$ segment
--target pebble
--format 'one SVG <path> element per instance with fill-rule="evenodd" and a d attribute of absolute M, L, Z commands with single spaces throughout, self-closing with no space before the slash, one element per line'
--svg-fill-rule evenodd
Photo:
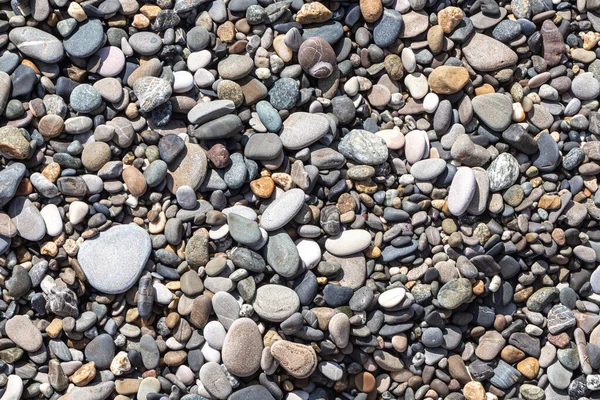
<path fill-rule="evenodd" d="M 283 227 L 294 218 L 294 217 L 301 209 L 304 204 L 304 192 L 299 189 L 292 189 L 278 197 L 266 208 L 261 217 L 260 222 L 261 227 L 268 231 L 273 231 Z"/>
<path fill-rule="evenodd" d="M 363 0 L 353 3 L 176 0 L 146 3 L 130 0 L 78 3 L 16 0 L 6 4 L 0 30 L 0 268 L 4 286 L 0 384 L 1 398 L 189 400 L 215 399 L 248 400 L 351 398 L 413 399 L 592 398 L 598 389 L 600 273 L 596 269 L 600 239 L 596 231 L 598 193 L 600 64 L 597 59 L 600 1 L 568 2 L 538 0 L 455 2 Z"/>
<path fill-rule="evenodd" d="M 151 247 L 151 240 L 147 233 L 141 228 L 131 225 L 123 225 L 114 227 L 102 233 L 96 238 L 84 242 L 79 250 L 77 258 L 86 277 L 88 282 L 98 291 L 109 294 L 122 293 L 135 284 L 150 255 Z M 105 279 L 107 273 L 111 276 L 110 280 Z"/>
<path fill-rule="evenodd" d="M 222 355 L 224 364 L 230 372 L 237 376 L 244 377 L 252 375 L 259 369 L 263 350 L 262 337 L 260 332 L 255 322 L 247 318 L 241 318 L 233 322 L 225 338 Z"/>
<path fill-rule="evenodd" d="M 350 229 L 342 232 L 339 236 L 330 238 L 325 243 L 325 247 L 327 251 L 336 256 L 341 257 L 348 256 L 366 249 L 371 244 L 371 236 L 365 230 L 354 230 Z"/>
<path fill-rule="evenodd" d="M 474 112 L 481 120 L 483 122 L 493 130 L 498 131 L 503 131 L 511 124 L 512 108 L 512 103 L 509 97 L 501 94 L 493 93 L 477 96 L 472 100 L 472 104 Z"/>
<path fill-rule="evenodd" d="M 312 114 L 301 112 L 292 114 L 283 124 L 283 129 L 280 138 L 284 148 L 291 150 L 299 150 L 319 140 L 329 132 L 329 123 L 326 117 L 316 114 Z"/>
<path fill-rule="evenodd" d="M 477 183 L 473 171 L 467 167 L 463 167 L 458 169 L 452 181 L 448 196 L 448 210 L 454 215 L 459 216 L 465 213 L 476 191 Z"/>
<path fill-rule="evenodd" d="M 18 346 L 28 352 L 36 352 L 42 347 L 43 343 L 42 335 L 29 319 L 22 315 L 18 315 L 6 321 L 6 335 Z"/>
<path fill-rule="evenodd" d="M 272 322 L 282 322 L 296 312 L 300 305 L 298 295 L 292 290 L 283 286 L 275 285 L 266 285 L 259 288 L 256 292 L 256 297 L 253 304 L 254 310 L 260 317 Z"/>

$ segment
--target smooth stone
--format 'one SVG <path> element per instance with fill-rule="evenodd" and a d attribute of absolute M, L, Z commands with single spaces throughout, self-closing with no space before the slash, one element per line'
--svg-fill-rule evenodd
<path fill-rule="evenodd" d="M 9 40 L 16 45 L 20 52 L 27 56 L 46 63 L 55 63 L 61 60 L 64 55 L 63 43 L 53 35 L 42 30 L 32 27 L 15 27 L 9 31 Z"/>
<path fill-rule="evenodd" d="M 404 149 L 407 160 L 410 164 L 413 164 L 425 157 L 428 152 L 429 143 L 426 139 L 426 135 L 424 131 L 414 130 L 409 132 L 405 136 L 405 145 Z"/>
<path fill-rule="evenodd" d="M 12 374 L 8 376 L 5 389 L 1 398 L 3 400 L 21 400 L 24 389 L 23 381 L 21 377 L 15 374 Z"/>
<path fill-rule="evenodd" d="M 35 352 L 41 348 L 43 343 L 42 336 L 40 332 L 31 321 L 30 319 L 22 315 L 16 315 L 8 320 L 5 327 L 7 336 L 18 346 L 28 352 Z"/>
<path fill-rule="evenodd" d="M 361 253 L 356 253 L 348 256 L 340 257 L 334 255 L 326 251 L 323 255 L 325 261 L 338 263 L 341 267 L 336 276 L 336 280 L 339 281 L 340 285 L 350 287 L 354 290 L 358 289 L 364 284 L 366 277 L 366 267 L 365 269 L 366 261 L 364 255 Z"/>
<path fill-rule="evenodd" d="M 600 84 L 591 72 L 585 72 L 577 75 L 573 80 L 571 85 L 571 89 L 573 93 L 578 99 L 583 100 L 589 100 L 597 98 L 600 93 Z"/>
<path fill-rule="evenodd" d="M 339 257 L 345 257 L 364 250 L 371 244 L 371 235 L 367 230 L 354 229 L 342 231 L 338 236 L 328 238 L 325 242 L 325 249 L 332 254 Z"/>
<path fill-rule="evenodd" d="M 109 335 L 104 333 L 97 336 L 89 342 L 85 349 L 85 356 L 88 361 L 92 361 L 96 364 L 96 368 L 101 370 L 109 367 L 115 355 L 115 346 L 112 337 Z"/>
<path fill-rule="evenodd" d="M 239 243 L 250 246 L 262 240 L 262 235 L 257 223 L 240 215 L 231 212 L 227 217 L 227 222 L 229 226 L 229 231 L 232 238 Z"/>
<path fill-rule="evenodd" d="M 270 233 L 265 248 L 265 257 L 267 261 L 276 273 L 286 278 L 290 278 L 295 276 L 300 266 L 300 257 L 297 249 L 294 243 L 288 234 L 283 230 L 278 230 Z"/>
<path fill-rule="evenodd" d="M 16 193 L 18 186 L 25 174 L 26 168 L 24 164 L 15 162 L 0 171 L 0 182 L 3 182 L 0 186 L 0 207 L 5 206 L 13 198 Z"/>
<path fill-rule="evenodd" d="M 286 119 L 283 124 L 283 130 L 280 136 L 281 142 L 286 149 L 293 150 L 299 150 L 308 146 L 319 140 L 329 132 L 330 128 L 329 122 L 327 118 L 321 115 L 302 112 L 295 112 Z"/>
<path fill-rule="evenodd" d="M 503 131 L 512 123 L 512 101 L 507 95 L 494 93 L 488 94 L 477 96 L 472 99 L 472 105 L 475 113 L 487 126 L 496 131 Z"/>
<path fill-rule="evenodd" d="M 97 384 L 92 386 L 80 387 L 74 387 L 71 391 L 67 392 L 64 396 L 60 397 L 61 400 L 77 400 L 81 399 L 92 400 L 105 400 L 114 392 L 115 388 L 115 382 L 109 381 L 105 382 L 101 382 Z"/>
<path fill-rule="evenodd" d="M 179 155 L 169 166 L 166 179 L 167 183 L 167 187 L 172 193 L 176 193 L 180 186 L 189 186 L 196 191 L 201 185 L 205 178 L 208 166 L 208 160 L 205 152 L 199 145 L 187 143 L 184 150 Z"/>
<path fill-rule="evenodd" d="M 424 159 L 417 162 L 411 166 L 410 172 L 417 180 L 421 180 L 425 181 L 434 179 L 438 177 L 441 173 L 445 171 L 446 167 L 446 162 L 442 159 Z"/>
<path fill-rule="evenodd" d="M 11 218 L 13 223 L 19 234 L 23 239 L 36 242 L 41 240 L 46 233 L 46 226 L 43 218 L 40 212 L 28 198 L 24 197 L 17 197 L 9 204 L 8 214 Z"/>
<path fill-rule="evenodd" d="M 261 227 L 268 231 L 273 231 L 283 227 L 294 218 L 295 215 L 301 210 L 304 203 L 304 192 L 300 189 L 292 189 L 277 197 L 265 210 L 260 218 Z"/>
<path fill-rule="evenodd" d="M 375 24 L 373 31 L 373 39 L 376 45 L 383 48 L 391 45 L 398 36 L 404 25 L 402 16 L 398 11 L 394 10 L 385 9 L 382 16 Z M 414 23 L 416 21 L 409 21 L 410 23 Z M 413 32 L 405 32 L 411 34 Z"/>
<path fill-rule="evenodd" d="M 159 52 L 162 46 L 162 40 L 158 34 L 151 32 L 139 32 L 134 34 L 129 38 L 128 42 L 132 49 L 137 53 L 143 56 L 150 56 L 155 54 Z"/>
<path fill-rule="evenodd" d="M 249 56 L 233 54 L 231 54 L 223 60 L 219 62 L 217 69 L 218 69 L 218 72 L 222 79 L 237 80 L 242 78 L 246 76 L 250 73 L 254 66 L 254 64 L 252 60 Z"/>
<path fill-rule="evenodd" d="M 83 113 L 89 113 L 92 111 L 97 109 L 102 103 L 102 98 L 99 91 L 92 86 L 87 84 L 79 85 L 72 91 L 70 99 L 71 105 L 75 111 Z"/>
<path fill-rule="evenodd" d="M 101 21 L 97 19 L 90 19 L 78 25 L 77 29 L 67 38 L 63 42 L 65 51 L 71 56 L 79 58 L 86 58 L 91 56 L 102 47 L 105 39 L 104 31 Z"/>
<path fill-rule="evenodd" d="M 58 236 L 63 230 L 63 224 L 61 215 L 57 206 L 53 204 L 49 204 L 44 206 L 40 212 L 41 215 L 44 220 L 46 227 L 46 233 L 51 236 Z"/>
<path fill-rule="evenodd" d="M 454 215 L 459 216 L 465 213 L 474 195 L 477 188 L 477 183 L 473 171 L 467 167 L 460 167 L 457 171 L 452 181 L 448 196 L 448 207 L 450 212 Z"/>
<path fill-rule="evenodd" d="M 518 55 L 506 45 L 499 41 L 493 38 L 483 34 L 475 33 L 465 46 L 462 49 L 467 60 L 472 67 L 476 70 L 484 72 L 498 70 L 514 64 L 518 61 Z"/>
<path fill-rule="evenodd" d="M 268 389 L 263 386 L 257 385 L 251 385 L 238 390 L 231 394 L 228 398 L 228 400 L 276 400 L 271 394 Z M 188 399 L 191 400 L 203 400 L 201 399 Z M 186 400 L 184 395 L 184 398 L 181 400 Z"/>
<path fill-rule="evenodd" d="M 231 325 L 228 331 L 223 344 L 222 355 L 223 362 L 229 372 L 237 376 L 244 377 L 250 376 L 256 372 L 260 367 L 260 363 L 262 355 L 263 343 L 261 334 L 255 322 L 248 318 L 240 318 Z"/>
<path fill-rule="evenodd" d="M 276 158 L 281 154 L 283 146 L 278 135 L 270 133 L 262 134 L 252 134 L 249 139 L 244 149 L 244 155 L 248 158 L 255 160 L 272 160 Z"/>
<path fill-rule="evenodd" d="M 100 233 L 97 237 L 84 241 L 80 248 L 77 258 L 90 285 L 100 292 L 111 294 L 122 293 L 135 284 L 150 255 L 152 247 L 150 237 L 145 230 L 134 225 L 118 225 Z M 110 275 L 110 279 L 105 278 Z"/>
<path fill-rule="evenodd" d="M 255 311 L 261 319 L 271 322 L 282 322 L 288 318 L 298 310 L 300 306 L 300 302 L 298 296 L 294 290 L 283 286 L 271 284 L 267 284 L 258 288 L 253 305 Z"/>
<path fill-rule="evenodd" d="M 114 77 L 119 75 L 125 66 L 125 56 L 120 48 L 113 46 L 109 46 L 100 49 L 92 56 L 88 64 L 87 69 L 104 77 Z"/>
<path fill-rule="evenodd" d="M 229 114 L 205 123 L 197 128 L 193 132 L 193 136 L 200 139 L 223 139 L 231 137 L 243 129 L 243 124 L 240 118 L 234 114 Z"/>

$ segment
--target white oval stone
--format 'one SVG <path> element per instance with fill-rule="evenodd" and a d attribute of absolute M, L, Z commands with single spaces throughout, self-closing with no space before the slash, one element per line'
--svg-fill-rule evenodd
<path fill-rule="evenodd" d="M 427 79 L 424 74 L 418 73 L 414 73 L 406 76 L 404 81 L 406 86 L 413 98 L 417 100 L 421 99 L 425 97 L 429 90 Z"/>
<path fill-rule="evenodd" d="M 438 95 L 432 92 L 426 95 L 423 101 L 423 107 L 424 109 L 427 113 L 431 113 L 435 112 L 439 104 L 439 99 Z"/>
<path fill-rule="evenodd" d="M 419 130 L 415 130 L 408 133 L 405 137 L 405 153 L 407 160 L 409 164 L 413 164 L 425 157 L 427 150 L 427 143 L 425 137 L 426 132 Z"/>
<path fill-rule="evenodd" d="M 406 290 L 401 287 L 396 287 L 398 288 L 393 288 L 382 293 L 378 298 L 378 302 L 382 307 L 387 308 L 391 308 L 396 306 L 401 303 L 404 298 L 406 294 Z"/>
<path fill-rule="evenodd" d="M 368 231 L 360 229 L 355 229 L 353 230 L 347 230 L 334 237 L 328 238 L 325 243 L 325 247 L 332 255 L 343 257 L 362 251 L 371 245 L 371 236 Z"/>
<path fill-rule="evenodd" d="M 47 234 L 51 236 L 58 236 L 62 232 L 63 228 L 63 224 L 61 216 L 59 211 L 56 205 L 52 204 L 47 204 L 40 212 L 41 214 L 46 226 Z"/>
<path fill-rule="evenodd" d="M 448 196 L 448 206 L 450 213 L 456 216 L 460 216 L 465 213 L 472 199 L 477 188 L 477 183 L 473 171 L 468 167 L 460 167 L 456 173 L 451 184 Z"/>
<path fill-rule="evenodd" d="M 69 221 L 74 225 L 81 223 L 87 215 L 89 210 L 89 206 L 85 202 L 81 201 L 73 201 L 69 206 Z"/>
<path fill-rule="evenodd" d="M 311 269 L 318 265 L 321 259 L 321 250 L 319 245 L 315 241 L 307 239 L 300 239 L 295 242 L 298 253 L 301 259 L 305 264 L 307 269 Z"/>
<path fill-rule="evenodd" d="M 174 73 L 174 80 L 173 89 L 175 93 L 184 93 L 192 89 L 194 85 L 194 77 L 190 72 L 186 71 L 178 71 Z"/>
<path fill-rule="evenodd" d="M 17 375 L 12 374 L 8 376 L 8 380 L 7 382 L 6 389 L 3 396 L 2 395 L 2 400 L 20 400 L 22 395 L 24 386 L 21 378 Z"/>

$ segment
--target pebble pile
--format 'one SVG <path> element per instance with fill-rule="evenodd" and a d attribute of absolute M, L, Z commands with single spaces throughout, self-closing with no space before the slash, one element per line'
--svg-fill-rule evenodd
<path fill-rule="evenodd" d="M 0 0 L 0 400 L 39 399 L 64 400 L 489 400 L 517 398 L 528 400 L 574 400 L 600 397 L 600 100 L 600 0 L 375 0 L 306 2 L 302 0 Z"/>

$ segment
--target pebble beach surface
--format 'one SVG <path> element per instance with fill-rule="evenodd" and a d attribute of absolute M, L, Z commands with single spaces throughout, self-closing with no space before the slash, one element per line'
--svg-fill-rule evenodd
<path fill-rule="evenodd" d="M 600 396 L 600 126 L 600 0 L 373 0 L 309 2 L 305 0 L 0 0 L 0 400 L 40 399 L 61 400 L 491 400 L 503 399 L 562 400 L 594 399 Z"/>

